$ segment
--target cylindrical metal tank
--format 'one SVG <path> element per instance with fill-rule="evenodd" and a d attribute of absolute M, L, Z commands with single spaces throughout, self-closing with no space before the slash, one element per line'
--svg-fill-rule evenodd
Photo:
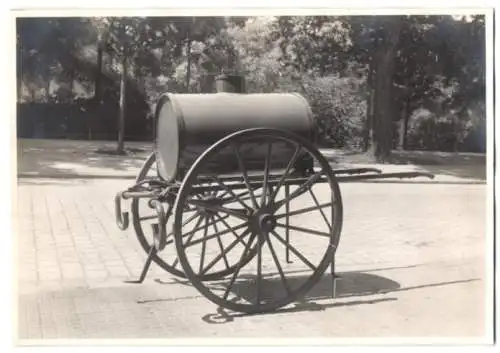
<path fill-rule="evenodd" d="M 252 94 L 230 93 L 223 92 L 211 94 L 165 94 L 160 100 L 156 109 L 156 127 L 155 150 L 159 176 L 168 181 L 179 180 L 199 155 L 211 145 L 229 134 L 246 129 L 260 127 L 277 128 L 290 131 L 309 140 L 313 139 L 314 130 L 311 110 L 306 100 L 298 94 Z M 220 156 L 220 165 L 214 165 L 215 170 L 221 173 L 228 173 L 234 164 L 229 162 L 234 156 Z M 273 161 L 282 160 L 287 164 L 294 150 L 280 153 L 273 148 Z M 251 157 L 255 159 L 264 158 L 262 149 L 256 149 Z"/>

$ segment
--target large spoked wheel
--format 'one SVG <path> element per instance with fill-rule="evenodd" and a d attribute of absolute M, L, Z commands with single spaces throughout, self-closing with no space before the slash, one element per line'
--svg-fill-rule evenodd
<path fill-rule="evenodd" d="M 178 258 L 188 279 L 205 297 L 221 307 L 240 312 L 251 313 L 275 310 L 303 297 L 320 279 L 333 260 L 339 241 L 342 224 L 342 202 L 339 186 L 327 161 L 310 142 L 291 133 L 275 129 L 257 128 L 234 133 L 214 144 L 199 157 L 187 173 L 176 199 L 174 210 L 174 235 Z M 202 207 L 207 218 L 214 214 L 227 216 L 221 227 L 199 229 L 185 223 L 193 214 L 185 210 L 194 206 Z M 225 278 L 209 283 L 203 281 L 203 275 L 214 268 L 224 269 L 228 263 L 237 263 L 236 268 Z M 214 169 L 217 163 L 234 164 L 238 171 L 238 178 L 220 175 Z M 305 156 L 314 162 L 314 169 L 298 174 L 296 167 L 302 165 Z M 208 199 L 197 197 L 200 190 L 207 190 L 211 187 L 220 191 Z M 254 251 L 256 255 L 248 260 L 248 254 Z"/>
<path fill-rule="evenodd" d="M 134 227 L 138 241 L 146 253 L 149 253 L 154 243 L 152 228 L 152 224 L 157 223 L 157 215 L 154 209 L 148 203 L 149 199 L 133 199 L 131 206 Z M 185 277 L 178 260 L 176 254 L 172 239 L 169 239 L 164 249 L 153 256 L 152 260 L 159 266 L 166 271 L 178 277 Z M 155 154 L 152 152 L 144 163 L 136 179 L 136 183 L 142 181 L 146 178 L 152 178 L 157 177 L 156 170 L 156 163 Z M 172 223 L 170 216 L 166 226 L 167 232 L 170 232 Z M 171 204 L 165 204 L 165 209 L 174 206 Z"/>
<path fill-rule="evenodd" d="M 149 253 L 154 243 L 152 228 L 152 224 L 157 223 L 157 215 L 153 207 L 149 206 L 148 199 L 133 199 L 131 206 L 134 227 L 139 243 L 146 253 Z M 153 256 L 152 260 L 159 266 L 166 271 L 174 275 L 182 278 L 186 277 L 180 265 L 174 244 L 172 225 L 172 216 L 167 219 L 167 223 L 165 227 L 167 231 L 167 240 L 165 248 Z M 185 208 L 184 212 L 191 212 L 192 216 L 186 220 L 186 224 L 195 224 L 196 228 L 211 227 L 216 228 L 224 223 L 228 216 L 223 214 L 211 213 L 209 218 L 199 206 Z M 135 181 L 139 182 L 147 178 L 153 178 L 157 177 L 155 153 L 152 153 L 144 163 Z M 201 276 L 202 280 L 211 280 L 223 277 L 235 271 L 237 265 L 233 263 L 222 269 L 212 269 Z M 200 192 L 197 197 L 206 199 L 213 198 L 217 192 L 214 191 L 210 192 Z M 256 253 L 255 247 L 244 260 L 249 261 Z M 172 204 L 164 203 L 165 211 L 174 205 Z"/>

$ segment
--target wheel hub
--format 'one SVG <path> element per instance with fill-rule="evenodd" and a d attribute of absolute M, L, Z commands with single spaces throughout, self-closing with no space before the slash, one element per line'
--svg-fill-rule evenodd
<path fill-rule="evenodd" d="M 268 233 L 275 229 L 277 220 L 272 213 L 265 209 L 261 209 L 256 211 L 251 217 L 250 220 L 250 224 L 254 231 L 259 234 L 263 234 Z"/>
<path fill-rule="evenodd" d="M 268 213 L 264 213 L 259 216 L 259 225 L 260 229 L 264 232 L 268 232 L 273 231 L 276 225 L 276 219 L 273 215 Z"/>

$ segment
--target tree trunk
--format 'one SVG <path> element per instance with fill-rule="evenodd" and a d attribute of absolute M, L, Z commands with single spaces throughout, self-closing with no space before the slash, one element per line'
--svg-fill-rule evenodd
<path fill-rule="evenodd" d="M 76 71 L 73 67 L 70 71 L 69 84 L 69 91 L 70 101 L 72 101 L 74 97 L 74 83 L 76 75 Z"/>
<path fill-rule="evenodd" d="M 452 150 L 454 153 L 458 152 L 460 141 L 460 131 L 461 133 L 460 125 L 456 122 L 453 123 L 454 136 Z"/>
<path fill-rule="evenodd" d="M 391 103 L 390 90 L 392 83 L 392 77 L 387 76 L 390 69 L 390 57 L 386 54 L 381 54 L 377 67 L 375 91 L 375 97 L 374 102 L 375 106 L 373 120 L 373 131 L 371 151 L 377 162 L 384 163 L 389 161 L 392 147 L 392 119 L 390 105 Z"/>
<path fill-rule="evenodd" d="M 383 42 L 378 45 L 375 58 L 375 81 L 373 127 L 372 145 L 369 152 L 374 156 L 375 160 L 380 163 L 386 163 L 390 161 L 391 153 L 393 142 L 393 117 L 392 100 L 391 96 L 393 85 L 394 61 L 396 50 L 396 46 L 398 42 L 401 24 L 400 18 L 393 18 L 385 20 L 384 37 Z"/>
<path fill-rule="evenodd" d="M 103 55 L 103 51 L 102 44 L 99 40 L 97 48 L 97 67 L 95 77 L 95 86 L 94 99 L 98 102 L 100 103 L 102 99 L 102 77 Z"/>
<path fill-rule="evenodd" d="M 91 113 L 89 117 L 89 134 L 88 139 L 92 141 L 92 131 L 99 131 L 98 122 L 98 118 L 99 120 L 101 112 L 102 92 L 102 81 L 103 51 L 101 39 L 98 39 L 97 48 L 97 54 L 96 69 L 94 73 L 94 95 L 91 100 L 90 105 Z"/>
<path fill-rule="evenodd" d="M 117 151 L 120 155 L 125 153 L 124 148 L 125 120 L 126 110 L 126 89 L 127 67 L 127 60 L 126 55 L 123 55 L 122 60 L 122 69 L 120 87 L 119 115 L 118 136 L 118 147 Z"/>
<path fill-rule="evenodd" d="M 402 150 L 407 150 L 408 148 L 407 143 L 408 145 L 408 128 L 409 120 L 411 116 L 411 101 L 409 97 L 406 101 L 405 113 L 403 125 Z"/>
<path fill-rule="evenodd" d="M 408 60 L 405 61 L 406 64 L 404 70 L 404 84 L 402 92 L 402 95 L 399 95 L 398 100 L 403 96 L 403 107 L 401 115 L 398 144 L 398 149 L 403 150 L 407 150 L 407 142 L 408 124 L 411 113 L 411 102 L 412 94 L 410 88 L 409 89 L 410 83 L 409 77 L 410 75 L 408 65 Z"/>
<path fill-rule="evenodd" d="M 401 150 L 406 150 L 407 148 L 407 136 L 408 124 L 411 112 L 410 107 L 410 99 L 406 98 L 404 102 L 404 105 L 401 116 L 401 119 L 399 123 L 399 134 L 398 149 Z"/>
<path fill-rule="evenodd" d="M 17 85 L 16 84 L 17 92 L 17 103 L 19 103 L 21 102 L 22 92 L 23 79 L 22 76 L 18 76 L 16 81 Z"/>
<path fill-rule="evenodd" d="M 186 78 L 186 92 L 189 92 L 190 88 L 191 65 L 191 46 L 192 42 L 190 33 L 190 29 L 188 29 L 187 36 L 187 51 L 186 49 L 187 55 L 187 59 Z"/>
<path fill-rule="evenodd" d="M 30 78 L 28 78 L 28 85 L 31 99 L 30 103 L 32 103 L 36 102 L 36 95 L 37 89 L 34 88 L 34 85 L 30 85 L 29 83 Z"/>
<path fill-rule="evenodd" d="M 71 68 L 69 74 L 69 101 L 71 105 L 73 105 L 75 96 L 74 95 L 74 83 L 76 75 L 76 70 L 73 68 Z M 65 124 L 65 130 L 64 135 L 66 140 L 70 138 L 70 136 L 68 136 L 68 126 L 69 122 L 68 120 Z M 69 119 L 73 118 L 73 112 L 74 111 L 70 110 L 69 117 Z"/>
<path fill-rule="evenodd" d="M 367 85 L 367 104 L 366 117 L 364 122 L 363 131 L 363 151 L 367 152 L 370 146 L 370 142 L 372 130 L 373 113 L 374 103 L 373 76 L 374 77 L 373 59 L 370 59 L 368 70 Z"/>

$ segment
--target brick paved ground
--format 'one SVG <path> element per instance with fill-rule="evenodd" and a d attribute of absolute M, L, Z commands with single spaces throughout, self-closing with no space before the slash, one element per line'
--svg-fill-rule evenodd
<path fill-rule="evenodd" d="M 491 327 L 485 327 L 485 276 L 486 188 L 482 185 L 342 184 L 344 203 L 344 227 L 338 257 L 338 270 L 343 275 L 338 288 L 341 298 L 334 300 L 328 299 L 330 280 L 326 277 L 308 294 L 306 302 L 279 313 L 255 316 L 241 316 L 219 310 L 191 286 L 153 266 L 148 278 L 143 285 L 124 284 L 122 280 L 138 277 L 145 256 L 131 229 L 122 233 L 114 223 L 113 194 L 129 185 L 130 181 L 118 180 L 92 180 L 20 179 L 17 198 L 18 219 L 19 335 L 20 339 L 57 338 L 137 338 L 228 337 L 297 337 L 480 336 Z"/>

